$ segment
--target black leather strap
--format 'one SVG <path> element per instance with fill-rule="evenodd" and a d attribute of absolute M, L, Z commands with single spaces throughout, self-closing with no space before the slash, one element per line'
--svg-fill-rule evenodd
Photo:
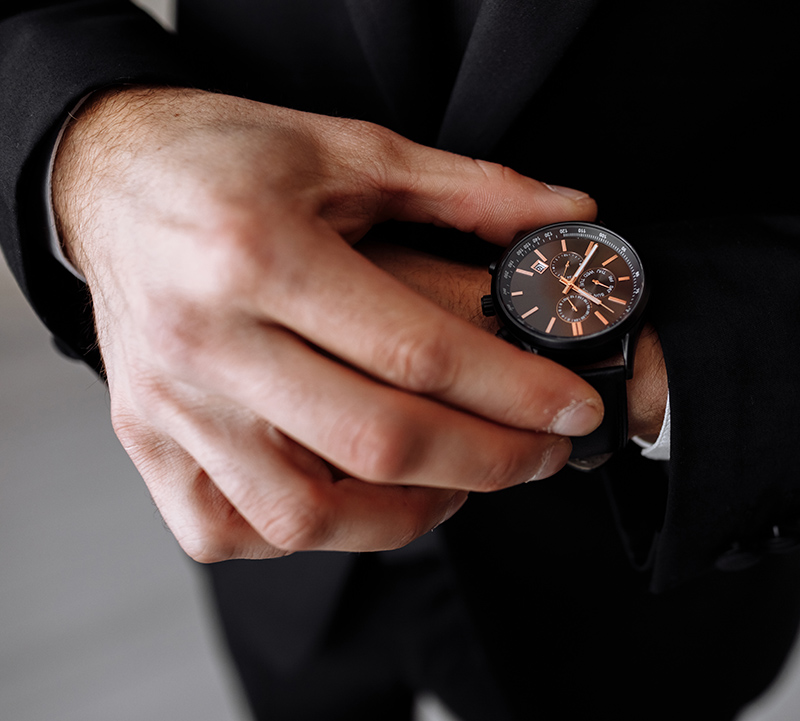
<path fill-rule="evenodd" d="M 620 365 L 579 371 L 578 374 L 598 391 L 603 401 L 605 409 L 603 421 L 597 429 L 587 436 L 572 438 L 573 446 L 572 460 L 577 461 L 574 466 L 590 468 L 599 464 L 592 461 L 601 460 L 626 446 L 628 432 L 627 413 L 626 370 L 624 366 Z"/>

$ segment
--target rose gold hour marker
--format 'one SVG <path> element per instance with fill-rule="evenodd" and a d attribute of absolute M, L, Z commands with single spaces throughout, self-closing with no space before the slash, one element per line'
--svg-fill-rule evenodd
<path fill-rule="evenodd" d="M 561 243 L 561 247 L 563 252 L 566 252 L 567 250 L 566 239 L 564 238 L 562 238 Z"/>
<path fill-rule="evenodd" d="M 554 317 L 552 317 L 546 329 L 545 330 L 546 333 L 550 333 L 555 323 L 556 319 L 555 315 Z"/>
<path fill-rule="evenodd" d="M 620 276 L 622 277 L 618 277 L 618 281 L 628 281 L 632 278 L 629 276 Z"/>
<path fill-rule="evenodd" d="M 611 257 L 601 264 L 604 268 L 606 266 L 615 260 L 620 256 L 616 254 Z"/>
<path fill-rule="evenodd" d="M 593 240 L 587 247 L 587 248 L 584 255 L 586 256 L 591 252 L 593 247 L 597 245 Z"/>
<path fill-rule="evenodd" d="M 573 336 L 578 336 L 583 335 L 583 331 L 582 324 L 581 322 L 576 322 L 572 324 L 572 328 Z"/>
<path fill-rule="evenodd" d="M 537 249 L 535 249 L 535 253 L 544 263 L 548 262 L 548 260 L 546 256 Z"/>
<path fill-rule="evenodd" d="M 534 275 L 533 272 L 529 271 L 519 268 L 517 268 L 516 271 L 517 272 L 527 276 L 531 276 L 532 277 Z"/>
<path fill-rule="evenodd" d="M 599 311 L 595 311 L 594 315 L 606 326 L 610 323 L 609 322 Z"/>
<path fill-rule="evenodd" d="M 524 319 L 526 318 L 535 312 L 539 310 L 538 306 L 536 306 L 531 309 L 525 313 L 521 315 L 521 318 Z"/>
<path fill-rule="evenodd" d="M 513 291 L 511 294 L 512 297 L 519 296 L 523 295 L 523 291 Z"/>
<path fill-rule="evenodd" d="M 623 305 L 627 305 L 627 301 L 624 300 L 613 296 L 608 296 L 608 301 Z"/>

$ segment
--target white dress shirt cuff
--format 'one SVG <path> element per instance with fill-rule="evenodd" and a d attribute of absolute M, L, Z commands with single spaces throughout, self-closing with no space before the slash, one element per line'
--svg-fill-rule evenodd
<path fill-rule="evenodd" d="M 649 443 L 638 437 L 633 437 L 633 441 L 642 448 L 642 456 L 652 460 L 669 461 L 671 452 L 670 431 L 671 427 L 670 404 L 669 395 L 668 395 L 666 404 L 664 417 L 659 435 L 654 443 Z"/>

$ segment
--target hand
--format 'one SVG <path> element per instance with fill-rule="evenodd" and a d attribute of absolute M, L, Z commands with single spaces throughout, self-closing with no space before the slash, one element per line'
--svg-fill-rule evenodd
<path fill-rule="evenodd" d="M 198 561 L 270 557 L 302 549 L 375 550 L 401 546 L 455 513 L 470 490 L 489 491 L 554 473 L 566 462 L 571 444 L 557 434 L 589 433 L 600 421 L 601 401 L 589 386 L 557 365 L 522 353 L 440 308 L 377 268 L 351 247 L 375 223 L 389 218 L 451 226 L 500 244 L 509 242 L 517 230 L 566 218 L 593 219 L 596 206 L 586 195 L 544 185 L 497 166 L 418 146 L 384 129 L 356 121 L 322 117 L 194 90 L 132 88 L 96 95 L 70 127 L 59 150 L 54 176 L 54 202 L 66 250 L 88 280 L 110 390 L 112 420 L 118 436 L 143 476 L 162 515 L 186 551 Z M 498 385 L 495 370 L 501 366 L 514 384 Z"/>
<path fill-rule="evenodd" d="M 495 316 L 485 317 L 480 310 L 480 298 L 490 292 L 490 277 L 485 268 L 476 268 L 379 241 L 365 240 L 355 247 L 379 267 L 386 270 L 417 292 L 424 295 L 448 310 L 488 332 L 495 333 L 499 327 Z M 663 421 L 668 390 L 665 364 L 658 335 L 652 325 L 646 323 L 636 346 L 633 378 L 627 383 L 629 437 L 638 436 L 652 443 L 657 437 Z M 602 365 L 622 364 L 622 355 L 608 360 Z"/>

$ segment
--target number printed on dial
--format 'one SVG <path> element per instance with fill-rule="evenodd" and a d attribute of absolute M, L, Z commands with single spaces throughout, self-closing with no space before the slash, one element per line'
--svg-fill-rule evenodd
<path fill-rule="evenodd" d="M 553 338 L 576 338 L 596 335 L 611 329 L 630 315 L 643 295 L 644 278 L 640 259 L 628 243 L 614 232 L 594 224 L 582 223 L 562 223 L 542 228 L 521 238 L 505 255 L 499 270 L 497 291 L 505 313 L 513 322 L 539 334 Z"/>

